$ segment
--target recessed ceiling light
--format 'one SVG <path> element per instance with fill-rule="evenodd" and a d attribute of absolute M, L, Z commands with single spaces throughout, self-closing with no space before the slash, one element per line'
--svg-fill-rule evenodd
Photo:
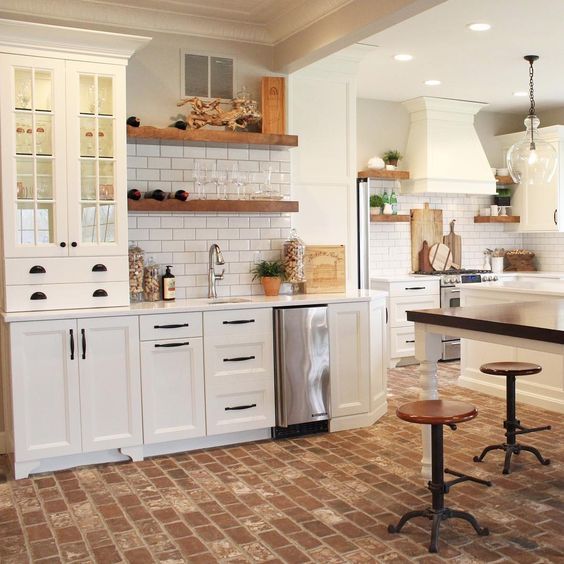
<path fill-rule="evenodd" d="M 409 54 L 398 54 L 394 56 L 394 59 L 398 61 L 411 61 L 413 58 L 413 56 Z"/>
<path fill-rule="evenodd" d="M 473 23 L 466 26 L 472 31 L 487 31 L 491 29 L 491 25 L 487 23 Z"/>
<path fill-rule="evenodd" d="M 441 82 L 440 80 L 436 80 L 432 79 L 430 80 L 426 80 L 424 83 L 425 85 L 430 86 L 437 86 L 441 84 Z"/>
<path fill-rule="evenodd" d="M 529 94 L 525 91 L 515 91 L 517 92 L 513 92 L 513 96 L 520 97 L 525 97 Z"/>

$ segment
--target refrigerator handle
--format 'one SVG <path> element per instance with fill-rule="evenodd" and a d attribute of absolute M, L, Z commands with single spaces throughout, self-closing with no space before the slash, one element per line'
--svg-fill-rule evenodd
<path fill-rule="evenodd" d="M 279 309 L 274 309 L 274 337 L 275 359 L 275 385 L 276 407 L 276 426 L 287 427 L 287 416 L 284 399 L 285 391 L 284 380 L 285 378 L 283 362 L 285 355 L 284 351 L 283 322 L 283 310 Z"/>
<path fill-rule="evenodd" d="M 369 183 L 368 179 L 359 179 L 357 191 L 357 208 L 358 240 L 358 287 L 361 289 L 370 289 L 370 284 L 369 278 L 370 268 L 369 243 L 370 233 L 370 196 Z"/>

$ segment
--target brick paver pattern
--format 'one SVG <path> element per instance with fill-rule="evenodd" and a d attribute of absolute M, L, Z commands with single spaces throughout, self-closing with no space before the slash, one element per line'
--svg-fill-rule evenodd
<path fill-rule="evenodd" d="M 564 415 L 518 404 L 518 416 L 526 426 L 553 424 L 553 430 L 524 436 L 522 442 L 534 445 L 553 461 L 550 466 L 541 466 L 530 453 L 514 457 L 510 476 L 501 475 L 503 453 L 492 451 L 481 465 L 471 461 L 486 445 L 501 442 L 505 401 L 456 386 L 457 363 L 440 366 L 440 387 L 443 397 L 474 402 L 480 413 L 475 420 L 461 424 L 456 432 L 445 428 L 445 465 L 495 482 L 492 489 L 470 483 L 455 486 L 447 496 L 447 505 L 471 511 L 492 531 L 490 537 L 478 537 L 467 523 L 451 519 L 442 526 L 439 556 L 427 553 L 430 522 L 422 518 L 408 523 L 400 535 L 389 535 L 386 527 L 406 511 L 428 505 L 431 497 L 420 476 L 420 426 L 401 421 L 394 415 L 397 404 L 417 399 L 417 367 L 389 370 L 389 413 L 370 428 L 278 441 L 268 441 L 159 457 L 136 463 L 106 464 L 38 475 L 29 479 L 0 483 L 0 563 L 41 562 L 168 562 L 321 562 L 325 564 L 348 562 L 455 562 L 461 564 L 488 562 L 564 562 Z"/>

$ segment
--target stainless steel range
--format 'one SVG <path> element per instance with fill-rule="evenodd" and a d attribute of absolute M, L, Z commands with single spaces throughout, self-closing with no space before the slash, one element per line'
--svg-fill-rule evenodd
<path fill-rule="evenodd" d="M 498 277 L 490 271 L 483 270 L 463 269 L 456 270 L 452 269 L 447 271 L 435 271 L 430 273 L 418 272 L 414 274 L 429 275 L 435 275 L 440 277 L 440 308 L 460 307 L 460 289 L 461 285 L 497 281 Z M 441 361 L 460 359 L 460 339 L 449 335 L 442 335 L 442 354 Z"/>

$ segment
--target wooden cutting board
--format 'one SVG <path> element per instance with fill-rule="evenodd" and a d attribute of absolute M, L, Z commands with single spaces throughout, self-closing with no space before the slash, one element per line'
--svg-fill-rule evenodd
<path fill-rule="evenodd" d="M 462 257 L 461 236 L 454 232 L 455 226 L 455 220 L 453 219 L 450 223 L 450 231 L 448 235 L 443 236 L 443 243 L 448 246 L 451 252 L 452 257 L 452 261 L 454 268 L 460 268 L 462 263 Z"/>
<path fill-rule="evenodd" d="M 446 245 L 441 243 L 438 243 L 430 247 L 429 254 L 429 259 L 432 266 L 433 270 L 440 271 L 448 270 L 453 266 L 452 255 L 451 251 Z"/>
<path fill-rule="evenodd" d="M 429 247 L 437 243 L 442 242 L 443 232 L 443 215 L 442 210 L 429 208 L 429 203 L 425 202 L 423 209 L 411 209 L 411 251 L 412 267 L 413 271 L 421 270 L 419 263 L 419 252 L 422 248 L 424 240 L 428 242 Z"/>
<path fill-rule="evenodd" d="M 425 272 L 432 273 L 433 270 L 429 258 L 429 249 L 428 242 L 425 240 L 423 243 L 421 251 L 420 250 L 418 254 L 419 260 L 419 271 Z"/>

